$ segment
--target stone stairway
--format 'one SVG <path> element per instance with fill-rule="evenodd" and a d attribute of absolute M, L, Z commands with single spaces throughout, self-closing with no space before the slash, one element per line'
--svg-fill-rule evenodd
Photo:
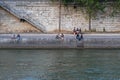
<path fill-rule="evenodd" d="M 42 32 L 45 33 L 46 31 L 45 26 L 43 26 L 43 25 L 32 18 L 30 13 L 28 13 L 25 11 L 22 12 L 22 15 L 18 9 L 17 11 L 14 7 L 8 6 L 10 5 L 1 0 L 0 2 L 0 6 L 12 14 L 20 19 L 24 19 L 25 20 L 29 23 L 31 24 Z M 23 14 L 24 14 L 24 15 L 23 16 Z"/>

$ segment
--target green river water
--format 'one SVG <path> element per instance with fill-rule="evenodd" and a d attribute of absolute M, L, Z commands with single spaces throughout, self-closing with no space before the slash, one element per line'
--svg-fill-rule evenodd
<path fill-rule="evenodd" d="M 120 50 L 104 50 L 100 49 L 102 50 L 0 50 L 0 80 L 120 80 Z"/>

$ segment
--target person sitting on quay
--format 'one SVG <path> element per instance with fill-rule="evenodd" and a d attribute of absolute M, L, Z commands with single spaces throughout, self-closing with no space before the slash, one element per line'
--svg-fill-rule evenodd
<path fill-rule="evenodd" d="M 60 34 L 57 34 L 56 37 L 56 39 L 60 39 Z"/>
<path fill-rule="evenodd" d="M 76 30 L 77 35 L 78 34 L 80 33 L 78 27 Z"/>
<path fill-rule="evenodd" d="M 79 29 L 78 27 L 76 30 L 76 27 L 74 27 L 73 32 L 74 35 L 76 35 L 80 33 L 81 33 L 81 28 Z"/>
<path fill-rule="evenodd" d="M 20 41 L 21 37 L 20 34 L 17 34 L 17 41 Z"/>
<path fill-rule="evenodd" d="M 75 26 L 73 30 L 74 35 L 76 35 L 76 39 L 80 41 L 81 40 L 83 39 L 83 35 L 81 31 L 81 28 L 77 28 L 77 30 Z"/>
<path fill-rule="evenodd" d="M 62 39 L 63 41 L 64 37 L 64 34 L 62 32 L 61 34 L 57 34 L 56 37 L 56 39 Z"/>
<path fill-rule="evenodd" d="M 64 35 L 65 34 L 61 33 L 61 36 L 60 36 L 62 40 L 64 39 Z"/>
<path fill-rule="evenodd" d="M 82 41 L 83 37 L 83 33 L 81 33 L 81 37 L 80 37 Z"/>
<path fill-rule="evenodd" d="M 76 27 L 74 27 L 73 32 L 74 35 L 76 35 Z"/>
<path fill-rule="evenodd" d="M 80 41 L 81 40 L 83 39 L 83 35 L 82 32 L 79 36 L 79 34 L 76 35 L 76 39 Z"/>

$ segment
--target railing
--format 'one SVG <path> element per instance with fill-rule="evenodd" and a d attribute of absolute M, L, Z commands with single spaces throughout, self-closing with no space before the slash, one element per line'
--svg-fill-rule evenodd
<path fill-rule="evenodd" d="M 33 15 L 31 14 L 26 13 L 26 11 L 22 11 L 23 14 L 26 14 L 24 16 L 18 12 L 21 12 L 17 10 L 7 4 L 3 1 L 0 1 L 0 6 L 7 10 L 8 11 L 12 14 L 20 19 L 22 19 L 20 18 L 24 19 L 28 22 L 34 26 L 38 29 L 41 30 L 44 34 L 46 31 L 45 26 L 44 26 L 35 20 L 31 17 L 28 15 Z"/>

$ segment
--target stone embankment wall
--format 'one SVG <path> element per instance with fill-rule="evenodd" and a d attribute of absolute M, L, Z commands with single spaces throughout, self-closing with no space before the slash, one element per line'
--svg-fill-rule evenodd
<path fill-rule="evenodd" d="M 84 32 L 89 30 L 89 23 L 88 18 L 86 14 L 81 12 L 81 8 L 79 8 L 73 9 L 75 8 L 71 5 L 66 8 L 66 7 L 62 5 L 61 8 L 61 14 L 59 15 L 60 8 L 59 7 L 59 3 L 53 3 L 49 0 L 34 0 L 36 1 L 30 0 L 4 0 L 4 2 L 12 8 L 15 8 L 16 10 L 17 11 L 24 16 L 29 16 L 31 20 L 32 19 L 35 20 L 40 23 L 45 27 L 46 32 L 50 33 L 54 33 L 54 32 L 58 31 L 59 27 L 59 23 L 60 25 L 60 29 L 64 32 L 71 32 L 74 27 L 76 27 L 81 28 Z M 92 31 L 96 31 L 101 32 L 105 31 L 108 32 L 119 32 L 120 30 L 120 19 L 119 17 L 120 15 L 116 15 L 113 17 L 110 16 L 112 9 L 109 7 L 104 10 L 107 12 L 103 14 L 99 13 L 97 17 L 93 19 L 92 18 L 91 27 Z M 20 30 L 23 27 L 19 27 Z M 13 23 L 9 24 L 10 25 Z M 2 19 L 1 17 L 0 19 Z M 60 19 L 61 17 L 61 21 Z M 7 22 L 6 24 L 8 24 Z"/>
<path fill-rule="evenodd" d="M 71 34 L 65 34 L 64 40 L 62 39 L 56 39 L 56 34 L 19 34 L 21 35 L 21 39 L 20 40 L 14 39 L 12 39 L 13 34 L 1 34 L 0 37 L 0 46 L 1 50 L 3 48 L 21 48 L 26 49 L 24 48 L 32 49 L 37 48 L 41 49 L 39 48 L 45 49 L 50 48 L 54 49 L 57 48 L 64 49 L 69 48 L 67 49 L 71 48 L 78 49 L 95 48 L 120 48 L 120 34 L 85 34 L 83 35 L 83 39 L 79 41 L 80 40 L 77 40 L 75 35 Z"/>
<path fill-rule="evenodd" d="M 59 7 L 59 3 L 44 2 L 36 1 L 16 1 L 14 2 L 10 1 L 6 1 L 5 0 L 6 4 L 10 5 L 11 9 L 13 7 L 18 11 L 20 11 L 18 12 L 24 15 L 22 16 L 28 16 L 42 24 L 44 27 L 45 25 L 46 32 L 50 32 L 54 33 L 54 32 L 58 31 L 59 27 L 59 23 L 60 25 L 61 31 L 66 32 L 71 32 L 74 27 L 82 28 L 83 31 L 88 30 L 88 22 L 89 22 L 86 18 L 84 14 L 82 14 L 82 12 L 74 10 L 73 7 L 73 6 L 68 7 L 70 8 L 66 8 L 66 7 L 62 5 L 61 10 L 61 14 L 59 14 L 60 9 Z M 26 11 L 26 13 L 23 12 Z M 61 21 L 60 19 L 61 16 Z"/>
<path fill-rule="evenodd" d="M 115 14 L 113 17 L 112 13 L 113 9 L 109 6 L 106 8 L 105 9 L 105 13 L 99 13 L 96 15 L 98 16 L 93 19 L 92 20 L 92 25 L 91 23 L 92 27 L 92 30 L 101 31 L 105 32 L 103 31 L 110 32 L 120 32 L 120 14 Z"/>
<path fill-rule="evenodd" d="M 1 8 L 0 9 L 0 33 L 25 33 L 32 32 L 30 33 L 35 32 L 33 33 L 37 32 L 40 33 L 40 31 L 35 28 L 33 28 L 35 27 L 26 22 L 20 22 L 20 19 L 19 19 L 12 15 L 8 12 Z"/>
<path fill-rule="evenodd" d="M 120 48 L 120 34 L 84 34 L 84 48 Z"/>
<path fill-rule="evenodd" d="M 51 48 L 83 48 L 83 42 L 82 40 L 80 41 L 77 40 L 74 35 L 70 35 L 66 34 L 64 38 L 65 39 L 56 39 L 56 34 L 27 34 L 29 35 L 25 34 L 20 34 L 21 38 L 20 36 L 20 39 L 11 37 L 14 35 L 12 34 L 1 34 L 0 37 L 0 48 L 14 48 L 12 49 L 17 48 L 21 48 L 25 49 L 26 48 L 31 48 L 29 49 L 34 48 L 32 49 L 37 48 L 44 48 L 42 49 L 46 48 L 44 49 Z"/>

